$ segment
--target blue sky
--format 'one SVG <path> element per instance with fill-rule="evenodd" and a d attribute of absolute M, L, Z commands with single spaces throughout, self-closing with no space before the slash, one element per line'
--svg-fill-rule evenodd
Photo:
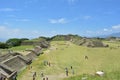
<path fill-rule="evenodd" d="M 29 38 L 33 38 L 41 36 L 51 36 L 59 34 L 77 34 L 83 36 L 94 36 L 108 34 L 118 32 L 120 31 L 120 0 L 0 0 L 0 38 L 2 38 L 6 39 L 15 37 L 20 38 L 25 37 Z"/>

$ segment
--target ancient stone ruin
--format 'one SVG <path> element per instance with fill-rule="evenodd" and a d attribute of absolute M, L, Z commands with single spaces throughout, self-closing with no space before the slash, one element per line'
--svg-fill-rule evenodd
<path fill-rule="evenodd" d="M 76 41 L 73 42 L 76 44 L 81 46 L 94 47 L 108 47 L 108 45 L 103 43 L 103 42 L 99 40 L 89 39 L 84 38 Z"/>
<path fill-rule="evenodd" d="M 15 52 L 9 52 L 5 54 L 1 54 L 0 57 L 0 80 L 16 80 L 17 72 L 18 72 L 23 69 L 28 65 L 32 63 L 32 59 L 33 60 L 38 56 L 41 54 L 42 54 L 42 48 L 40 46 L 36 46 L 33 50 L 29 50 L 30 52 L 25 56 L 22 55 L 22 54 Z"/>
<path fill-rule="evenodd" d="M 0 64 L 0 80 L 15 80 L 15 79 L 17 75 L 17 71 L 15 71 L 10 68 L 4 64 Z"/>
<path fill-rule="evenodd" d="M 24 41 L 20 44 L 23 45 L 37 45 L 42 47 L 43 48 L 47 48 L 51 45 L 48 44 L 50 43 L 46 41 Z"/>

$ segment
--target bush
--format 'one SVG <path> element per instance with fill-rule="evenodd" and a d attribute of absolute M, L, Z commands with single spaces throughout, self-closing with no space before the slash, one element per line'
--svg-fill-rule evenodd
<path fill-rule="evenodd" d="M 8 46 L 6 43 L 1 43 L 0 41 L 0 47 L 1 49 L 5 49 L 9 47 Z"/>
<path fill-rule="evenodd" d="M 9 47 L 20 46 L 21 42 L 21 39 L 13 38 L 8 40 L 7 39 L 6 44 L 10 45 L 9 46 Z"/>

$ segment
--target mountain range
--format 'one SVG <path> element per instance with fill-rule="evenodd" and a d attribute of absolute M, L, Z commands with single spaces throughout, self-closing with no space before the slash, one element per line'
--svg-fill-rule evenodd
<path fill-rule="evenodd" d="M 118 33 L 114 33 L 106 35 L 102 35 L 96 36 L 101 38 L 114 37 L 120 37 L 120 32 L 116 32 Z M 8 39 L 1 38 L 0 37 L 0 42 L 4 42 Z"/>
<path fill-rule="evenodd" d="M 102 38 L 113 37 L 120 37 L 120 32 L 116 32 L 118 33 L 112 33 L 107 35 L 103 35 L 97 36 Z"/>

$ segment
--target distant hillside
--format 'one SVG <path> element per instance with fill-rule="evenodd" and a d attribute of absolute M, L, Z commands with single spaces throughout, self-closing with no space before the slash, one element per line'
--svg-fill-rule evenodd
<path fill-rule="evenodd" d="M 96 38 L 95 39 L 93 38 L 85 38 L 77 35 L 73 35 L 69 34 L 70 35 L 57 35 L 52 37 L 51 40 L 52 41 L 71 41 L 71 42 L 80 46 L 94 47 L 108 47 L 108 45 L 104 44 L 103 44 L 101 40 Z"/>
<path fill-rule="evenodd" d="M 39 45 L 43 48 L 45 48 L 49 47 L 49 43 L 46 39 L 42 37 L 43 38 L 39 37 L 41 38 L 37 38 L 30 40 L 25 40 L 21 42 L 21 45 Z"/>
<path fill-rule="evenodd" d="M 120 32 L 116 33 L 113 33 L 108 36 L 119 37 L 120 37 Z"/>
<path fill-rule="evenodd" d="M 88 38 L 81 38 L 83 39 L 75 40 L 75 38 L 72 42 L 77 45 L 81 46 L 94 47 L 108 47 L 109 45 L 103 43 L 102 40 L 98 39 L 90 38 L 92 39 Z"/>
<path fill-rule="evenodd" d="M 103 35 L 97 36 L 102 38 L 113 37 L 120 37 L 120 32 L 116 33 L 114 33 L 106 35 Z"/>
<path fill-rule="evenodd" d="M 81 36 L 77 35 L 67 34 L 69 35 L 58 35 L 54 36 L 49 40 L 54 41 L 68 41 L 72 39 L 78 39 L 83 38 Z"/>

